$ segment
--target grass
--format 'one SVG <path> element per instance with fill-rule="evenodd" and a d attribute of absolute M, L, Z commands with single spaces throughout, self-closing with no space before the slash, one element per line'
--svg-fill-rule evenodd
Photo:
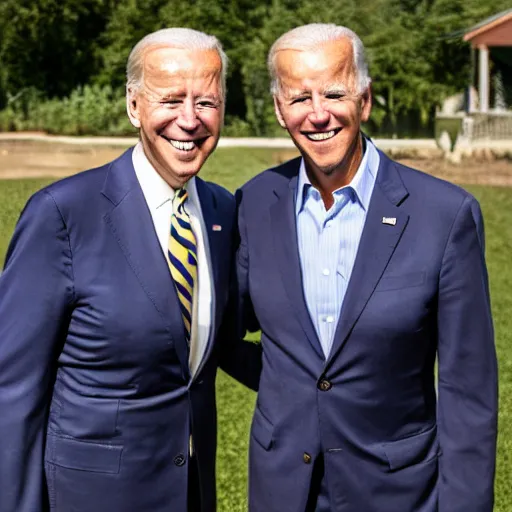
<path fill-rule="evenodd" d="M 477 186 L 467 187 L 481 203 L 486 225 L 487 259 L 490 277 L 493 311 L 500 371 L 500 414 L 496 488 L 496 512 L 509 512 L 512 508 L 512 400 L 512 299 L 512 267 L 509 262 L 512 252 L 512 189 Z M 247 508 L 246 494 L 247 476 L 247 447 L 250 423 L 256 395 L 247 390 L 220 371 L 217 383 L 219 424 L 218 469 L 218 492 L 219 512 L 245 512 Z M 293 155 L 293 153 L 273 150 L 237 148 L 233 149 L 219 149 L 207 163 L 201 174 L 204 178 L 216 181 L 232 191 L 261 170 Z M 8 242 L 20 211 L 30 194 L 52 180 L 14 180 L 0 182 L 0 259 L 5 253 Z"/>

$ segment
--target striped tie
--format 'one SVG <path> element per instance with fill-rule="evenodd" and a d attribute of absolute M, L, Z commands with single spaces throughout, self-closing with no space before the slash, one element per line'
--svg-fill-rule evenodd
<path fill-rule="evenodd" d="M 171 220 L 171 224 L 168 249 L 168 260 L 170 271 L 175 283 L 188 340 L 190 339 L 192 316 L 194 283 L 196 283 L 197 273 L 197 252 L 196 239 L 191 226 L 189 217 L 184 207 L 184 204 L 188 197 L 187 191 L 183 188 L 176 191 L 173 201 L 173 214 Z"/>

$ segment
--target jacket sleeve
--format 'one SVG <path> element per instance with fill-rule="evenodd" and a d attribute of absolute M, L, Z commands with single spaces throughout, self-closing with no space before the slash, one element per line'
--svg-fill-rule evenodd
<path fill-rule="evenodd" d="M 234 235 L 235 240 L 234 245 L 236 252 L 231 274 L 230 295 L 221 332 L 221 351 L 220 364 L 221 368 L 234 378 L 251 389 L 258 390 L 262 364 L 262 344 L 244 340 L 247 331 L 255 332 L 259 329 L 250 300 L 248 282 L 248 251 L 245 233 L 245 225 L 240 206 L 238 210 L 238 228 Z M 239 204 L 241 196 L 241 191 L 237 191 L 237 204 Z"/>
<path fill-rule="evenodd" d="M 496 450 L 498 398 L 497 367 L 487 274 L 484 257 L 484 238 L 482 217 L 478 203 L 469 195 L 463 203 L 453 224 L 445 250 L 440 277 L 438 307 L 438 415 L 439 437 L 442 453 L 440 459 L 439 512 L 491 512 L 493 508 L 493 490 Z"/>
<path fill-rule="evenodd" d="M 41 191 L 31 198 L 21 216 L 8 249 L 4 271 L 0 277 L 0 512 L 39 512 L 46 508 L 46 490 L 44 484 L 44 448 L 47 417 L 58 356 L 65 336 L 73 293 L 72 264 L 69 239 L 65 224 L 53 198 L 47 191 Z"/>

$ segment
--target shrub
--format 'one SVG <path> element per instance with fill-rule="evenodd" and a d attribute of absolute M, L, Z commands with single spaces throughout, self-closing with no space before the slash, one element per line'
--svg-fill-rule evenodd
<path fill-rule="evenodd" d="M 42 131 L 53 134 L 74 135 L 133 135 L 135 131 L 127 118 L 124 93 L 114 90 L 109 86 L 87 85 L 75 89 L 67 98 L 44 99 L 38 91 L 30 89 L 19 95 L 16 99 L 9 102 L 6 108 L 0 112 L 0 131 Z"/>

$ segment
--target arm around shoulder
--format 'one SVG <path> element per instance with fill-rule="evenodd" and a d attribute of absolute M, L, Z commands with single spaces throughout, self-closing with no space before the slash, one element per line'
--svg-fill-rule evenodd
<path fill-rule="evenodd" d="M 220 364 L 223 370 L 241 383 L 254 390 L 258 390 L 262 364 L 262 348 L 260 343 L 255 343 L 245 340 L 244 337 L 247 331 L 257 331 L 259 327 L 253 311 L 249 292 L 248 279 L 249 265 L 247 241 L 245 230 L 245 225 L 240 206 L 241 194 L 239 190 L 236 195 L 238 208 L 238 226 L 234 238 L 235 256 L 231 274 L 230 291 L 230 296 L 221 332 L 221 353 Z"/>

